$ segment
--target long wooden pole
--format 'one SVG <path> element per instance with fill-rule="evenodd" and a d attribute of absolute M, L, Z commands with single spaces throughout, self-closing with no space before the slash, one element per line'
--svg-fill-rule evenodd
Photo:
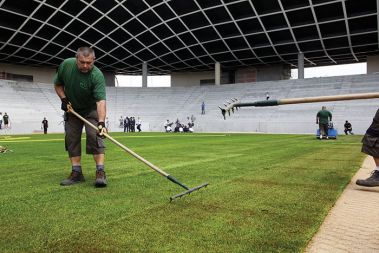
<path fill-rule="evenodd" d="M 277 100 L 268 100 L 258 101 L 252 102 L 242 103 L 237 99 L 231 99 L 231 101 L 227 102 L 224 107 L 219 107 L 225 119 L 226 112 L 230 115 L 230 111 L 234 112 L 234 108 L 239 109 L 237 108 L 244 107 L 258 107 L 275 106 L 289 104 L 313 103 L 318 102 L 341 101 L 345 100 L 349 100 L 370 99 L 379 98 L 379 92 L 373 92 L 371 93 L 349 94 L 341 95 L 321 96 L 313 97 L 293 98 Z"/>
<path fill-rule="evenodd" d="M 379 98 L 379 92 L 374 92 L 376 93 L 371 93 L 351 94 L 339 95 L 325 96 L 311 97 L 297 98 L 283 99 L 279 100 L 279 105 L 284 104 L 291 104 L 306 103 L 323 102 L 334 101 L 351 100 L 368 99 Z"/>
<path fill-rule="evenodd" d="M 187 195 L 193 192 L 209 185 L 209 183 L 204 183 L 198 186 L 191 188 L 190 188 L 186 185 L 171 175 L 162 170 L 133 151 L 121 143 L 116 140 L 108 134 L 109 133 L 104 132 L 103 135 L 115 144 L 136 158 L 141 161 L 152 169 L 160 174 L 165 177 L 172 182 L 180 186 L 185 189 L 186 189 L 186 191 L 176 195 L 170 197 L 170 201 L 172 201 L 185 195 Z M 98 128 L 79 114 L 73 110 L 73 109 L 70 104 L 68 107 L 68 112 L 71 113 L 77 117 L 89 126 L 98 132 Z"/>
<path fill-rule="evenodd" d="M 169 174 L 165 172 L 156 166 L 139 155 L 121 143 L 116 140 L 107 133 L 104 132 L 103 135 L 115 144 L 136 158 L 144 163 L 151 168 L 156 171 L 163 176 L 167 177 Z M 79 114 L 76 112 L 71 108 L 70 110 L 69 108 L 69 112 L 73 114 L 84 122 L 89 126 L 95 130 L 98 131 L 98 128 Z"/>

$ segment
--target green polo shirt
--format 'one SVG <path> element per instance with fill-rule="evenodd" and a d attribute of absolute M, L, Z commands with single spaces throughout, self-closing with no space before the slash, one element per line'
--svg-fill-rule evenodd
<path fill-rule="evenodd" d="M 329 117 L 330 119 L 331 120 L 332 120 L 332 116 L 331 112 L 330 112 L 327 110 L 320 110 L 317 114 L 318 119 L 319 117 L 319 124 L 328 124 L 329 122 Z"/>
<path fill-rule="evenodd" d="M 86 115 L 91 111 L 96 109 L 96 102 L 102 100 L 106 100 L 106 90 L 105 79 L 103 73 L 95 66 L 93 66 L 92 70 L 87 73 L 81 73 L 77 67 L 76 58 L 70 58 L 63 61 L 59 67 L 54 77 L 53 81 L 55 85 L 63 85 L 65 94 L 69 102 L 71 102 L 73 109 L 77 112 L 82 115 Z"/>

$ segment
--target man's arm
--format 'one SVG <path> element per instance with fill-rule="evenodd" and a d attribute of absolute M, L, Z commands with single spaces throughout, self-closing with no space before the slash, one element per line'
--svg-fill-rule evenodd
<path fill-rule="evenodd" d="M 62 85 L 55 84 L 54 87 L 56 92 L 60 99 L 65 98 L 66 96 L 64 90 L 64 86 Z"/>
<path fill-rule="evenodd" d="M 57 94 L 61 100 L 61 109 L 66 112 L 68 111 L 68 105 L 70 104 L 66 96 L 64 91 L 64 87 L 63 85 L 55 84 L 54 87 Z"/>
<path fill-rule="evenodd" d="M 319 113 L 320 113 L 319 111 L 316 115 L 316 124 L 320 123 L 319 122 Z"/>
<path fill-rule="evenodd" d="M 97 102 L 96 103 L 97 107 L 98 119 L 99 122 L 105 122 L 106 112 L 106 100 L 101 100 Z"/>

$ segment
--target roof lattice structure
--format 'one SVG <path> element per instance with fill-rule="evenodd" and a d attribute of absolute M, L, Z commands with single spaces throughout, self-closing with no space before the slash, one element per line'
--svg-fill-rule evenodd
<path fill-rule="evenodd" d="M 223 67 L 229 69 L 260 65 L 283 63 L 296 67 L 298 52 L 304 52 L 306 66 L 313 66 L 359 62 L 366 61 L 366 55 L 378 54 L 378 9 L 376 0 L 182 0 L 0 0 L 0 62 L 27 65 L 56 67 L 63 59 L 74 56 L 76 49 L 81 46 L 90 46 L 95 48 L 97 59 L 96 65 L 105 71 L 116 73 L 141 73 L 142 62 L 147 62 L 150 73 L 167 73 L 178 71 L 201 71 L 214 69 L 214 62 L 220 62 Z"/>

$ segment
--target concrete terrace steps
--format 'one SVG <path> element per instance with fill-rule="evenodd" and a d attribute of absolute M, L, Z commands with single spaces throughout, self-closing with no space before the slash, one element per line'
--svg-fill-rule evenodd
<path fill-rule="evenodd" d="M 275 107 L 246 107 L 224 120 L 218 107 L 231 98 L 239 98 L 243 102 L 251 102 L 266 99 L 265 92 L 269 91 L 271 99 L 278 99 L 345 94 L 357 93 L 378 92 L 379 74 L 375 75 L 361 75 L 294 80 L 272 81 L 264 82 L 231 84 L 216 86 L 208 86 L 145 88 L 107 87 L 107 115 L 113 130 L 120 131 L 118 127 L 120 116 L 128 116 L 141 117 L 144 131 L 162 131 L 164 122 L 168 119 L 174 122 L 178 117 L 183 123 L 187 123 L 187 117 L 194 115 L 197 119 L 195 123 L 195 131 L 214 132 L 256 132 L 283 133 L 314 133 L 316 129 L 315 116 L 321 105 L 326 105 L 334 115 L 334 120 L 339 127 L 346 119 L 351 122 L 356 133 L 364 132 L 370 123 L 378 105 L 378 99 L 287 105 Z M 7 111 L 14 122 L 23 126 L 14 133 L 29 133 L 39 127 L 43 117 L 47 117 L 52 128 L 51 130 L 62 131 L 62 126 L 57 124 L 63 120 L 59 100 L 51 84 L 4 81 L 0 81 L 0 111 Z M 206 102 L 206 115 L 201 115 L 201 101 Z"/>

